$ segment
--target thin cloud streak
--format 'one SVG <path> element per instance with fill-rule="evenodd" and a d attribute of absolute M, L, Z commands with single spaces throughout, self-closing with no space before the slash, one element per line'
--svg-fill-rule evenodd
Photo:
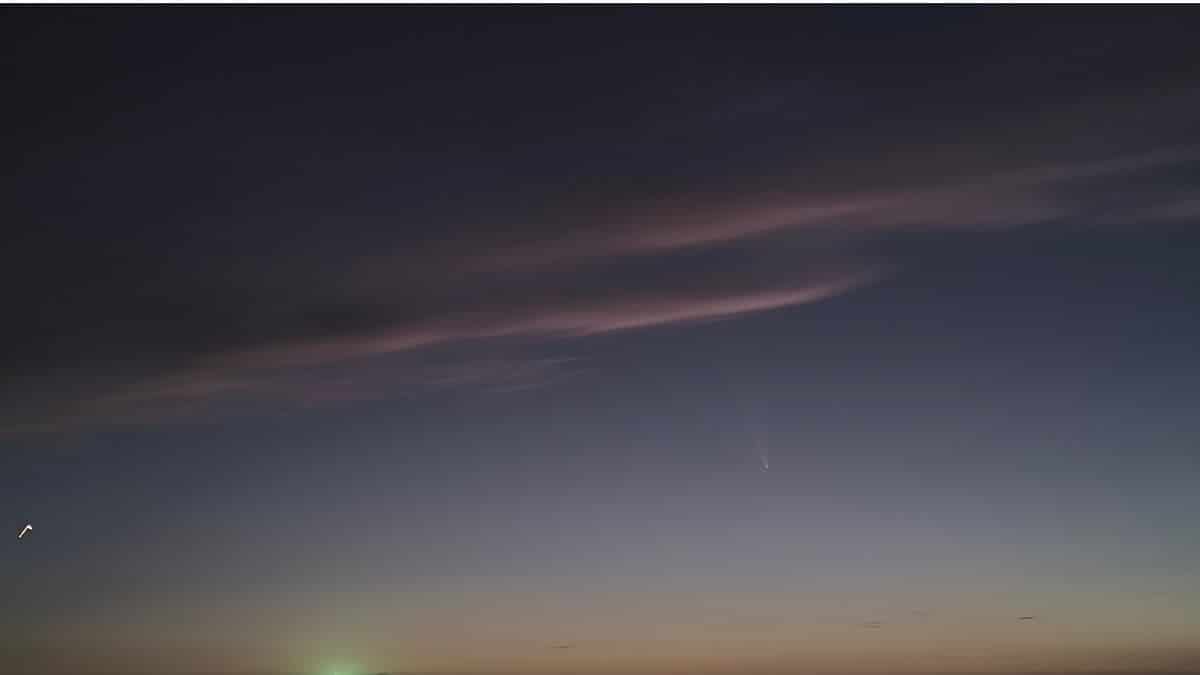
<path fill-rule="evenodd" d="M 637 208 L 555 239 L 495 248 L 483 254 L 462 256 L 448 265 L 458 273 L 490 274 L 542 268 L 622 257 L 666 254 L 687 249 L 725 245 L 779 234 L 831 236 L 837 238 L 864 236 L 900 229 L 975 229 L 981 227 L 1011 227 L 1042 223 L 1078 215 L 1079 209 L 1057 191 L 1069 184 L 1150 170 L 1200 160 L 1200 148 L 1191 147 L 1147 152 L 1111 159 L 1053 164 L 964 180 L 946 185 L 882 191 L 851 191 L 824 197 L 778 190 L 754 192 L 723 201 L 703 195 L 679 195 Z"/>
<path fill-rule="evenodd" d="M 409 392 L 464 387 L 495 393 L 508 393 L 545 387 L 580 371 L 568 368 L 575 359 L 545 358 L 514 360 L 467 361 L 438 367 L 416 366 L 371 372 L 378 359 L 458 344 L 514 339 L 540 344 L 656 327 L 714 321 L 812 303 L 847 293 L 878 278 L 887 271 L 880 267 L 860 267 L 798 283 L 745 290 L 628 294 L 588 301 L 535 304 L 524 308 L 497 308 L 396 325 L 376 331 L 305 340 L 230 353 L 186 369 L 128 384 L 61 407 L 42 421 L 3 425 L 5 433 L 51 432 L 97 424 L 150 424 L 194 418 L 232 403 L 251 404 L 271 403 L 305 407 L 334 405 Z"/>
<path fill-rule="evenodd" d="M 579 337 L 671 324 L 713 320 L 815 302 L 842 294 L 876 280 L 883 273 L 883 269 L 869 269 L 797 286 L 724 293 L 664 295 L 624 298 L 593 303 L 473 313 L 393 328 L 375 333 L 304 342 L 294 345 L 255 350 L 235 355 L 228 359 L 228 365 L 249 368 L 278 368 L 315 365 L 349 359 L 397 353 L 454 342 L 492 338 L 522 338 L 545 339 Z"/>
<path fill-rule="evenodd" d="M 223 412 L 236 413 L 252 409 L 269 410 L 328 408 L 417 394 L 464 389 L 489 394 L 498 394 L 547 388 L 585 371 L 577 357 L 510 357 L 486 359 L 468 358 L 448 362 L 380 363 L 375 359 L 351 364 L 319 364 L 315 367 L 265 370 L 235 369 L 210 366 L 156 376 L 99 389 L 88 396 L 68 398 L 53 410 L 37 416 L 19 415 L 0 421 L 0 434 L 51 433 L 98 425 L 134 426 L 191 420 Z"/>

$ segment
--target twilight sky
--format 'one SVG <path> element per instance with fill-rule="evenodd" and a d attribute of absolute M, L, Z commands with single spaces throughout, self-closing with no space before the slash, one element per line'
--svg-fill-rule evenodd
<path fill-rule="evenodd" d="M 1200 671 L 1200 312 L 1200 15 L 1190 8 L 512 7 L 0 8 L 4 236 L 0 251 L 0 513 L 3 523 L 0 670 L 27 675 L 537 675 L 1186 673 Z"/>

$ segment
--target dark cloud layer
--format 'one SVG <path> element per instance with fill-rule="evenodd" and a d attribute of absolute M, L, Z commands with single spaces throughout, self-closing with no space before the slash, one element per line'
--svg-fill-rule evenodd
<path fill-rule="evenodd" d="M 186 33 L 189 51 L 162 38 L 162 67 L 126 81 L 114 74 L 146 54 L 120 41 L 140 23 L 111 18 L 112 30 L 86 34 L 75 23 L 46 21 L 7 49 L 26 56 L 50 35 L 74 36 L 97 55 L 76 74 L 52 57 L 41 79 L 21 79 L 9 127 L 24 125 L 26 140 L 11 141 L 13 221 L 24 235 L 4 254 L 7 309 L 5 427 L 55 427 L 54 420 L 146 417 L 152 402 L 221 399 L 253 391 L 311 403 L 352 398 L 354 373 L 314 377 L 305 371 L 452 345 L 521 341 L 536 351 L 501 357 L 535 369 L 578 338 L 785 309 L 838 296 L 903 270 L 906 262 L 879 243 L 937 233 L 1097 226 L 1139 228 L 1188 223 L 1196 212 L 1198 90 L 1171 65 L 1188 50 L 1161 19 L 1138 20 L 1128 30 L 1167 33 L 1135 55 L 1091 26 L 1076 27 L 1078 49 L 1062 55 L 1055 30 L 1033 30 L 1019 53 L 990 51 L 1008 43 L 1001 30 L 973 40 L 958 40 L 950 28 L 979 20 L 951 13 L 933 26 L 943 41 L 937 49 L 897 39 L 880 25 L 848 21 L 815 44 L 797 45 L 780 32 L 757 35 L 749 55 L 715 48 L 685 31 L 667 37 L 638 30 L 619 51 L 566 18 L 523 27 L 503 21 L 457 26 L 430 15 L 431 37 L 401 43 L 368 30 L 357 49 L 335 53 L 311 40 L 312 26 L 299 19 L 277 25 L 278 56 L 240 59 L 260 29 L 204 20 L 187 29 L 168 20 L 161 34 Z M 518 46 L 490 65 L 455 55 L 454 44 L 479 38 L 487 27 L 501 44 L 532 30 L 562 55 L 558 64 Z M 33 113 L 63 99 L 41 83 L 56 76 L 110 111 L 102 121 L 60 110 L 43 119 Z M 750 25 L 733 21 L 722 38 L 744 50 Z M 867 41 L 875 54 L 894 46 L 895 63 L 852 56 Z M 229 47 L 200 46 L 219 32 Z M 435 48 L 437 64 L 416 65 Z M 474 387 L 471 376 L 444 380 Z M 1037 54 L 1061 55 L 1047 67 Z"/>

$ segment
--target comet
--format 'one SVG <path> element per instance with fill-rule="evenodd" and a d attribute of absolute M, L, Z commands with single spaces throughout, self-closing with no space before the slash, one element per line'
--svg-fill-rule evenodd
<path fill-rule="evenodd" d="M 761 471 L 765 472 L 770 470 L 770 447 L 766 437 L 763 421 L 757 416 L 751 416 L 749 422 L 751 429 L 752 440 L 757 454 L 759 458 Z"/>
<path fill-rule="evenodd" d="M 30 524 L 26 524 L 18 536 L 18 539 L 22 539 L 26 534 L 32 530 L 32 526 Z"/>
<path fill-rule="evenodd" d="M 741 397 L 741 406 L 745 429 L 758 459 L 761 471 L 766 472 L 770 470 L 770 448 L 764 427 L 764 423 L 758 410 L 752 408 L 750 399 L 744 393 Z"/>

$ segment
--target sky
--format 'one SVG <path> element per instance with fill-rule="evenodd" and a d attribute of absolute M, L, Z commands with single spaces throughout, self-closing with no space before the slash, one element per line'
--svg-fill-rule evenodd
<path fill-rule="evenodd" d="M 3 523 L 0 670 L 27 675 L 820 675 L 1200 672 L 1200 417 L 1200 297 L 1200 52 L 1191 8 L 841 7 L 6 7 L 0 10 L 4 243 L 0 248 L 0 515 Z"/>

